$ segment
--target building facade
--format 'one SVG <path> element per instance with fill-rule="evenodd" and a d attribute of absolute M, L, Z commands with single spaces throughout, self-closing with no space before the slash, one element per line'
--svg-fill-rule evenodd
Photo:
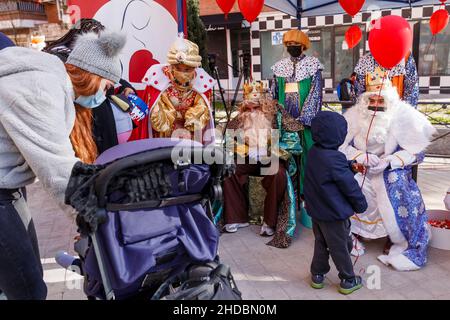
<path fill-rule="evenodd" d="M 234 26 L 226 29 L 230 34 L 230 45 L 226 47 L 223 39 L 218 39 L 215 35 L 208 38 L 208 47 L 220 46 L 221 55 L 228 55 L 228 62 L 233 66 L 234 51 L 250 49 L 252 65 L 252 77 L 257 80 L 271 80 L 273 76 L 270 68 L 275 62 L 288 55 L 282 43 L 282 36 L 284 32 L 290 29 L 301 27 L 310 37 L 313 46 L 305 54 L 316 56 L 323 64 L 325 68 L 323 73 L 325 93 L 333 93 L 340 80 L 350 76 L 359 58 L 369 50 L 366 32 L 363 32 L 363 39 L 357 47 L 349 50 L 346 46 L 344 39 L 346 30 L 353 24 L 358 25 L 364 31 L 371 20 L 388 15 L 398 15 L 407 19 L 411 24 L 414 34 L 414 40 L 412 52 L 418 66 L 420 90 L 422 94 L 450 94 L 450 26 L 433 38 L 429 26 L 429 20 L 434 11 L 441 7 L 437 6 L 429 6 L 366 12 L 360 13 L 354 17 L 344 14 L 303 18 L 299 21 L 293 17 L 266 7 L 257 20 L 251 24 L 249 31 L 240 21 L 238 16 L 231 16 Z M 202 17 L 209 32 L 216 32 L 211 14 Z M 241 42 L 233 45 L 232 34 L 240 34 Z M 232 88 L 236 84 L 235 77 L 230 77 L 226 80 Z M 226 79 L 227 72 L 221 71 L 221 78 Z M 248 34 L 249 38 L 249 49 L 245 38 Z M 215 18 L 218 25 L 221 18 Z M 450 12 L 450 4 L 446 9 Z"/>
<path fill-rule="evenodd" d="M 251 30 L 250 25 L 243 17 L 239 10 L 237 2 L 226 19 L 215 1 L 216 0 L 200 0 L 199 5 L 201 18 L 207 30 L 207 36 L 208 52 L 216 57 L 215 58 L 222 87 L 231 91 L 236 87 L 245 64 L 244 55 L 251 55 Z M 264 6 L 263 13 L 271 13 L 274 9 Z"/>
<path fill-rule="evenodd" d="M 34 39 L 41 38 L 47 41 L 52 41 L 57 39 L 67 32 L 70 24 L 69 16 L 66 14 L 67 8 L 66 0 L 31 0 L 11 1 L 7 0 L 0 2 L 0 31 L 9 36 L 17 45 L 29 47 L 33 45 Z"/>

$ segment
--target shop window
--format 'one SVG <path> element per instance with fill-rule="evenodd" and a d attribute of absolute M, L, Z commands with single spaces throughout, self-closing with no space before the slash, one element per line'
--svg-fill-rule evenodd
<path fill-rule="evenodd" d="M 216 65 L 218 69 L 220 79 L 228 79 L 227 51 L 226 31 L 222 27 L 221 30 L 207 31 L 207 43 L 208 53 L 216 55 Z"/>
<path fill-rule="evenodd" d="M 320 60 L 324 67 L 323 74 L 322 72 L 323 78 L 331 78 L 332 54 L 332 46 L 330 45 L 332 42 L 332 34 L 331 29 L 328 28 L 320 30 L 318 29 L 311 30 L 308 32 L 311 42 L 311 48 L 305 54 L 313 56 Z"/>
<path fill-rule="evenodd" d="M 344 78 L 349 78 L 355 67 L 358 61 L 359 57 L 359 53 L 360 49 L 364 43 L 364 37 L 357 46 L 352 49 L 348 49 L 348 47 L 345 41 L 345 34 L 349 27 L 345 26 L 346 27 L 335 27 L 335 42 L 334 40 L 335 47 L 334 70 L 334 83 L 337 84 Z"/>
<path fill-rule="evenodd" d="M 244 54 L 250 54 L 250 28 L 242 28 L 240 29 L 234 29 L 230 30 L 230 36 L 232 57 L 233 75 L 235 78 L 239 77 L 243 67 L 243 60 Z"/>
<path fill-rule="evenodd" d="M 261 50 L 262 78 L 266 80 L 273 78 L 273 73 L 271 67 L 278 61 L 285 57 L 288 57 L 288 53 L 286 51 L 283 45 L 281 40 L 283 32 L 277 31 L 270 31 L 266 32 L 260 32 Z"/>
<path fill-rule="evenodd" d="M 450 75 L 450 28 L 445 28 L 441 33 L 437 34 L 435 40 L 432 40 L 432 36 L 429 25 L 429 20 L 425 21 L 422 21 L 420 27 L 419 61 L 419 74 L 423 76 L 433 76 Z"/>

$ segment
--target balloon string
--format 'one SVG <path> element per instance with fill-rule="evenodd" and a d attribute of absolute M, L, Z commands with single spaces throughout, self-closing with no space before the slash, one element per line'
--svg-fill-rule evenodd
<path fill-rule="evenodd" d="M 425 56 L 428 55 L 430 49 L 433 44 L 435 44 L 436 40 L 436 35 L 433 35 L 431 41 L 430 39 L 430 43 L 429 43 L 425 52 L 424 57 L 425 60 L 426 58 Z"/>
<path fill-rule="evenodd" d="M 366 138 L 366 164 L 368 164 L 369 160 L 369 151 L 368 153 L 369 140 L 370 132 L 372 128 L 378 109 L 379 105 L 379 99 L 376 100 L 375 110 L 372 116 L 367 133 Z M 353 267 L 355 267 L 360 257 L 359 251 L 358 248 L 358 240 L 356 236 L 354 236 L 354 244 L 353 246 L 356 251 L 356 258 L 353 264 Z M 387 72 L 383 77 L 379 92 L 378 91 L 378 96 L 381 96 L 381 93 L 385 83 L 385 81 L 387 78 Z M 367 166 L 366 169 L 363 174 L 363 180 L 360 188 L 363 190 L 363 186 L 364 186 L 369 169 Z M 359 222 L 362 227 L 362 222 L 357 219 L 355 219 Z M 360 271 L 363 270 L 362 268 Z"/>
<path fill-rule="evenodd" d="M 376 100 L 375 110 L 372 116 L 367 133 L 366 138 L 366 164 L 368 164 L 369 160 L 369 151 L 368 153 L 369 140 L 370 132 L 372 128 L 376 115 L 378 111 L 379 103 L 379 99 Z M 381 93 L 385 83 L 386 77 L 387 79 L 387 74 L 385 74 L 382 79 L 382 83 L 379 90 L 378 95 L 379 96 L 381 96 Z M 368 171 L 368 167 L 364 172 L 363 177 L 363 181 L 361 186 L 361 190 L 363 188 Z"/>

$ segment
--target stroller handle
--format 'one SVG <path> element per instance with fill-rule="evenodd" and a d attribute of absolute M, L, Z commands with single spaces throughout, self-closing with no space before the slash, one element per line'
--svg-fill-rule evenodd
<path fill-rule="evenodd" d="M 97 178 L 95 182 L 95 190 L 98 200 L 98 208 L 105 208 L 107 203 L 107 198 L 106 196 L 109 183 L 115 176 L 127 169 L 155 162 L 172 159 L 176 156 L 178 157 L 175 166 L 179 165 L 181 159 L 183 164 L 192 163 L 198 159 L 203 159 L 203 155 L 207 152 L 213 156 L 214 162 L 208 164 L 210 167 L 212 176 L 217 179 L 221 179 L 223 170 L 223 160 L 224 162 L 223 152 L 220 148 L 208 146 L 209 147 L 181 147 L 176 146 L 172 147 L 162 148 L 143 152 L 121 159 L 115 161 L 106 167 Z M 178 153 L 179 154 L 174 153 L 174 148 Z"/>

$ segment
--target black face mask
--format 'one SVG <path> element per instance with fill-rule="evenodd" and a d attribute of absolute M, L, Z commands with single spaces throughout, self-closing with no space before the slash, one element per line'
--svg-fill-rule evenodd
<path fill-rule="evenodd" d="M 288 52 L 292 57 L 296 58 L 300 56 L 302 54 L 303 50 L 301 46 L 288 46 L 287 49 Z"/>

